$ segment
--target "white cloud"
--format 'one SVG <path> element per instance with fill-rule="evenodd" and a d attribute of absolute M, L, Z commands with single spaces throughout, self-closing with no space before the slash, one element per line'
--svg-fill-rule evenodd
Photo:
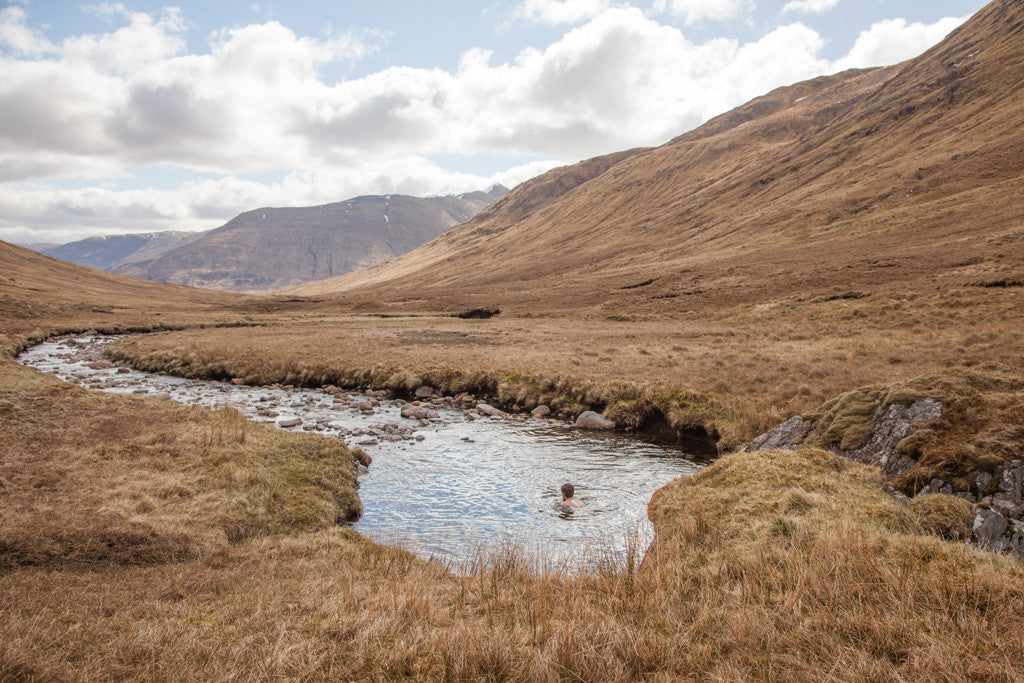
<path fill-rule="evenodd" d="M 653 7 L 654 12 L 659 13 L 669 12 L 682 18 L 686 24 L 694 24 L 705 20 L 722 21 L 736 18 L 753 9 L 754 5 L 753 0 L 655 0 Z"/>
<path fill-rule="evenodd" d="M 965 22 L 967 18 L 946 17 L 932 24 L 910 23 L 901 18 L 881 21 L 861 32 L 850 52 L 835 63 L 838 70 L 856 67 L 890 65 L 915 57 L 939 42 L 954 29 Z"/>
<path fill-rule="evenodd" d="M 514 10 L 514 16 L 527 20 L 551 25 L 564 24 L 575 24 L 597 16 L 610 7 L 609 0 L 525 0 Z"/>
<path fill-rule="evenodd" d="M 838 5 L 839 0 L 791 0 L 782 7 L 782 13 L 796 12 L 821 14 L 832 9 Z"/>
<path fill-rule="evenodd" d="M 151 16 L 110 6 L 110 17 L 121 26 L 104 34 L 71 37 L 51 46 L 26 23 L 24 11 L 0 10 L 0 37 L 10 49 L 0 55 L 0 236 L 59 230 L 95 233 L 212 227 L 253 206 L 317 204 L 372 192 L 445 193 L 481 188 L 496 180 L 510 186 L 555 162 L 544 162 L 491 178 L 450 172 L 425 159 L 435 153 L 471 156 L 482 153 L 571 161 L 636 146 L 658 144 L 773 88 L 845 68 L 890 63 L 920 53 L 963 20 L 951 18 L 930 25 L 883 21 L 862 33 L 847 56 L 834 62 L 821 58 L 824 40 L 801 22 L 780 26 L 749 44 L 725 38 L 698 43 L 636 8 L 608 8 L 543 49 L 527 48 L 510 60 L 497 62 L 487 49 L 465 51 L 456 70 L 393 67 L 355 79 L 330 82 L 321 73 L 326 65 L 355 61 L 376 48 L 366 34 L 340 33 L 313 38 L 302 36 L 274 21 L 216 32 L 205 52 L 190 55 L 182 38 L 184 21 L 175 10 Z M 223 178 L 185 184 L 173 189 L 64 189 L 49 180 L 80 177 L 97 184 L 117 177 L 123 168 L 161 166 L 220 174 Z M 664 10 L 674 9 L 687 21 L 714 18 L 713 7 L 742 13 L 745 2 L 660 1 Z M 261 171 L 279 172 L 283 181 L 267 184 L 238 178 Z"/>
<path fill-rule="evenodd" d="M 37 31 L 26 25 L 26 14 L 24 8 L 16 6 L 10 6 L 0 9 L 0 46 L 5 46 L 19 54 L 31 57 L 37 57 L 57 51 L 55 46 Z"/>

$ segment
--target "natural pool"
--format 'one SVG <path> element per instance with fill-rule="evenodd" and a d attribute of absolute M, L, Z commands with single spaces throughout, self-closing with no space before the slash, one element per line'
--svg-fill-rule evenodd
<path fill-rule="evenodd" d="M 361 474 L 359 493 L 365 513 L 352 527 L 379 542 L 400 545 L 422 557 L 439 559 L 459 566 L 514 545 L 532 562 L 579 568 L 598 561 L 622 560 L 632 548 L 642 553 L 653 536 L 645 508 L 654 491 L 674 478 L 700 470 L 700 458 L 673 445 L 658 444 L 632 436 L 578 430 L 566 423 L 554 424 L 546 420 L 467 415 L 465 411 L 436 405 L 437 415 L 426 422 L 400 416 L 404 401 L 377 397 L 371 413 L 358 405 L 370 397 L 347 392 L 341 401 L 337 393 L 313 390 L 248 386 L 140 372 L 106 360 L 101 353 L 119 337 L 92 335 L 48 341 L 23 352 L 18 359 L 21 363 L 75 383 L 112 393 L 148 395 L 198 406 L 235 408 L 249 419 L 282 425 L 302 421 L 286 429 L 311 431 L 359 445 L 373 457 L 373 464 Z M 570 514 L 557 509 L 560 484 L 572 481 L 584 508 Z"/>

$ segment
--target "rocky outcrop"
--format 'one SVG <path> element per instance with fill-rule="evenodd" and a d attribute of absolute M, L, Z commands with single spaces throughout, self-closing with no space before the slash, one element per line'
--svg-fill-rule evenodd
<path fill-rule="evenodd" d="M 814 423 L 805 420 L 800 416 L 794 416 L 751 441 L 742 448 L 739 452 L 752 452 L 779 449 L 793 450 L 799 447 L 807 436 L 814 428 Z"/>
<path fill-rule="evenodd" d="M 1024 461 L 1014 460 L 990 471 L 978 470 L 967 474 L 968 490 L 957 490 L 952 483 L 935 478 L 917 492 L 916 497 L 939 493 L 962 498 L 975 506 L 972 540 L 978 545 L 997 552 L 1009 553 L 1024 561 Z M 877 466 L 891 480 L 919 466 L 910 449 L 901 448 L 900 443 L 926 432 L 943 414 L 942 403 L 931 398 L 925 398 L 909 405 L 895 404 L 878 406 L 870 420 L 870 431 L 862 447 L 846 450 L 834 445 L 825 447 L 837 454 L 859 462 Z M 822 431 L 814 421 L 795 415 L 746 444 L 740 451 L 751 452 L 776 449 L 793 450 L 810 445 L 823 445 Z M 890 488 L 890 492 L 898 499 L 906 501 L 907 497 Z"/>
<path fill-rule="evenodd" d="M 892 478 L 914 467 L 917 462 L 910 457 L 899 453 L 897 447 L 902 440 L 915 435 L 942 417 L 942 404 L 933 399 L 927 397 L 908 406 L 897 404 L 878 406 L 871 420 L 871 431 L 865 445 L 855 450 L 844 451 L 836 447 L 830 450 L 856 461 L 881 467 L 888 477 Z M 772 449 L 794 449 L 802 447 L 821 435 L 814 422 L 795 416 L 756 438 L 742 448 L 742 453 Z"/>

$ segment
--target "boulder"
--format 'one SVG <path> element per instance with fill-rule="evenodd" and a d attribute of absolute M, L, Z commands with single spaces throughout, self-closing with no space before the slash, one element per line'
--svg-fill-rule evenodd
<path fill-rule="evenodd" d="M 539 405 L 531 411 L 531 415 L 535 418 L 543 418 L 550 414 L 551 410 L 548 406 L 544 405 Z"/>
<path fill-rule="evenodd" d="M 579 416 L 575 422 L 575 427 L 582 429 L 605 431 L 614 429 L 615 423 L 611 420 L 593 411 L 585 411 Z"/>
<path fill-rule="evenodd" d="M 992 481 L 992 476 L 987 472 L 978 470 L 970 473 L 967 478 L 971 485 L 981 494 L 984 490 L 988 488 Z"/>
<path fill-rule="evenodd" d="M 812 422 L 803 420 L 801 416 L 793 416 L 750 442 L 742 448 L 740 452 L 751 452 L 776 449 L 778 448 L 791 449 L 798 447 L 806 436 L 812 431 L 814 426 Z"/>
<path fill-rule="evenodd" d="M 987 509 L 982 509 L 977 510 L 972 528 L 975 539 L 983 545 L 988 545 L 994 543 L 1009 528 L 1009 523 L 1006 518 L 997 512 Z"/>
<path fill-rule="evenodd" d="M 303 420 L 300 418 L 289 418 L 277 422 L 277 426 L 284 428 L 295 427 L 303 424 Z"/>

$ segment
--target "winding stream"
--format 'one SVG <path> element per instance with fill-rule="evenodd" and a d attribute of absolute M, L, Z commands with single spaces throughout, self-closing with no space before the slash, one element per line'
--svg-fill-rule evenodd
<path fill-rule="evenodd" d="M 375 394 L 248 386 L 140 372 L 104 359 L 102 350 L 119 337 L 82 336 L 48 341 L 21 353 L 19 362 L 76 384 L 113 393 L 148 395 L 197 406 L 234 408 L 251 420 L 273 423 L 284 429 L 312 431 L 362 447 L 374 458 L 369 469 L 361 472 L 359 493 L 365 513 L 352 527 L 379 542 L 400 545 L 424 558 L 437 558 L 459 566 L 513 544 L 535 562 L 577 568 L 596 561 L 621 560 L 632 547 L 643 553 L 653 534 L 645 509 L 654 491 L 674 478 L 700 470 L 699 459 L 673 446 L 650 443 L 634 437 L 577 430 L 564 423 L 530 418 L 480 415 L 452 407 L 450 401 L 437 400 L 422 406 L 437 411 L 421 421 L 400 416 L 407 403 Z M 571 480 L 584 507 L 573 513 L 560 512 L 554 505 L 560 500 L 559 485 Z"/>

